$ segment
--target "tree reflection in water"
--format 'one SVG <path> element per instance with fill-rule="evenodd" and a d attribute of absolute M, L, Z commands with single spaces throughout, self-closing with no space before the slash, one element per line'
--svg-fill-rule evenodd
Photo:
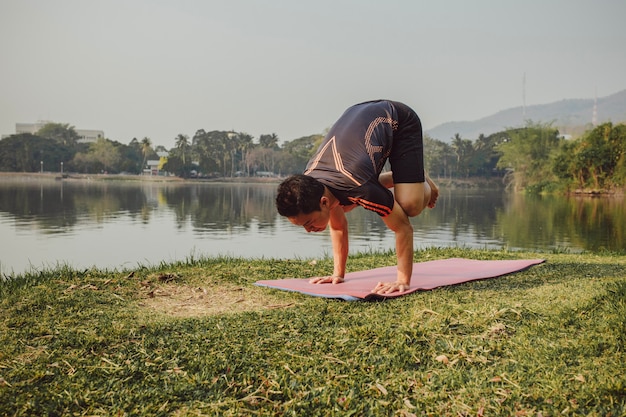
<path fill-rule="evenodd" d="M 331 254 L 328 232 L 309 234 L 277 215 L 274 204 L 276 184 L 208 183 L 188 183 L 133 181 L 34 180 L 0 181 L 0 231 L 2 238 L 1 271 L 24 269 L 24 265 L 13 264 L 12 260 L 21 256 L 34 265 L 68 259 L 84 259 L 87 265 L 118 267 L 115 261 L 140 262 L 145 259 L 155 262 L 183 259 L 195 251 L 198 256 L 222 254 L 245 257 L 307 258 Z M 416 248 L 432 246 L 451 246 L 545 250 L 595 251 L 604 249 L 618 251 L 626 250 L 626 215 L 622 197 L 591 198 L 587 197 L 531 196 L 506 193 L 500 190 L 443 190 L 436 208 L 413 219 Z M 377 215 L 361 208 L 348 212 L 351 252 L 394 249 L 394 237 Z M 106 261 L 103 247 L 113 255 Z"/>

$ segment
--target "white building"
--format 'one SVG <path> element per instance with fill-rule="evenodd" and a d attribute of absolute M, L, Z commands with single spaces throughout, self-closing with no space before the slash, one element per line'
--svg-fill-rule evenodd
<path fill-rule="evenodd" d="M 100 138 L 105 138 L 103 130 L 78 129 L 74 129 L 79 136 L 78 143 L 91 143 L 95 142 Z M 25 133 L 34 134 L 42 128 L 47 124 L 53 122 L 47 121 L 39 121 L 35 123 L 16 123 L 16 134 L 20 134 Z"/>

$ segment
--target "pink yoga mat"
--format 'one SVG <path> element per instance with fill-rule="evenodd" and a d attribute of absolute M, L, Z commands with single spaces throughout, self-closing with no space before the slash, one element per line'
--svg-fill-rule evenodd
<path fill-rule="evenodd" d="M 345 282 L 340 284 L 312 284 L 308 282 L 310 278 L 293 278 L 257 281 L 255 285 L 284 290 L 298 292 L 309 295 L 330 298 L 338 298 L 346 300 L 366 300 L 376 298 L 392 298 L 402 296 L 420 290 L 431 290 L 438 287 L 454 285 L 476 280 L 493 278 L 519 271 L 543 262 L 543 259 L 509 260 L 474 260 L 459 258 L 446 259 L 414 263 L 410 289 L 404 292 L 381 296 L 370 292 L 380 281 L 391 282 L 396 280 L 396 266 L 384 267 L 369 270 L 347 273 L 345 277 Z"/>

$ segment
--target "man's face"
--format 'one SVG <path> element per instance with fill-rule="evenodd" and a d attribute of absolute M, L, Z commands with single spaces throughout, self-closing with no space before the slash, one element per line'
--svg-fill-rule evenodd
<path fill-rule="evenodd" d="M 288 218 L 291 223 L 295 225 L 304 227 L 307 232 L 320 232 L 326 229 L 329 221 L 329 212 L 323 205 L 320 211 L 315 211 L 311 213 L 307 214 L 300 214 L 297 216 Z"/>

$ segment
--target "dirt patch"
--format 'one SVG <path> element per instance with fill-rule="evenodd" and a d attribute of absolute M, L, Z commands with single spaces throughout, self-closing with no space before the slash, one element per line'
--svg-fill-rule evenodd
<path fill-rule="evenodd" d="M 252 288 L 224 284 L 204 286 L 192 286 L 181 284 L 173 284 L 165 283 L 145 290 L 145 298 L 140 302 L 141 306 L 167 316 L 184 318 L 189 317 L 199 317 L 222 314 L 283 308 L 287 308 L 297 305 L 293 302 L 289 302 L 274 295 L 266 289 L 256 287 Z"/>

